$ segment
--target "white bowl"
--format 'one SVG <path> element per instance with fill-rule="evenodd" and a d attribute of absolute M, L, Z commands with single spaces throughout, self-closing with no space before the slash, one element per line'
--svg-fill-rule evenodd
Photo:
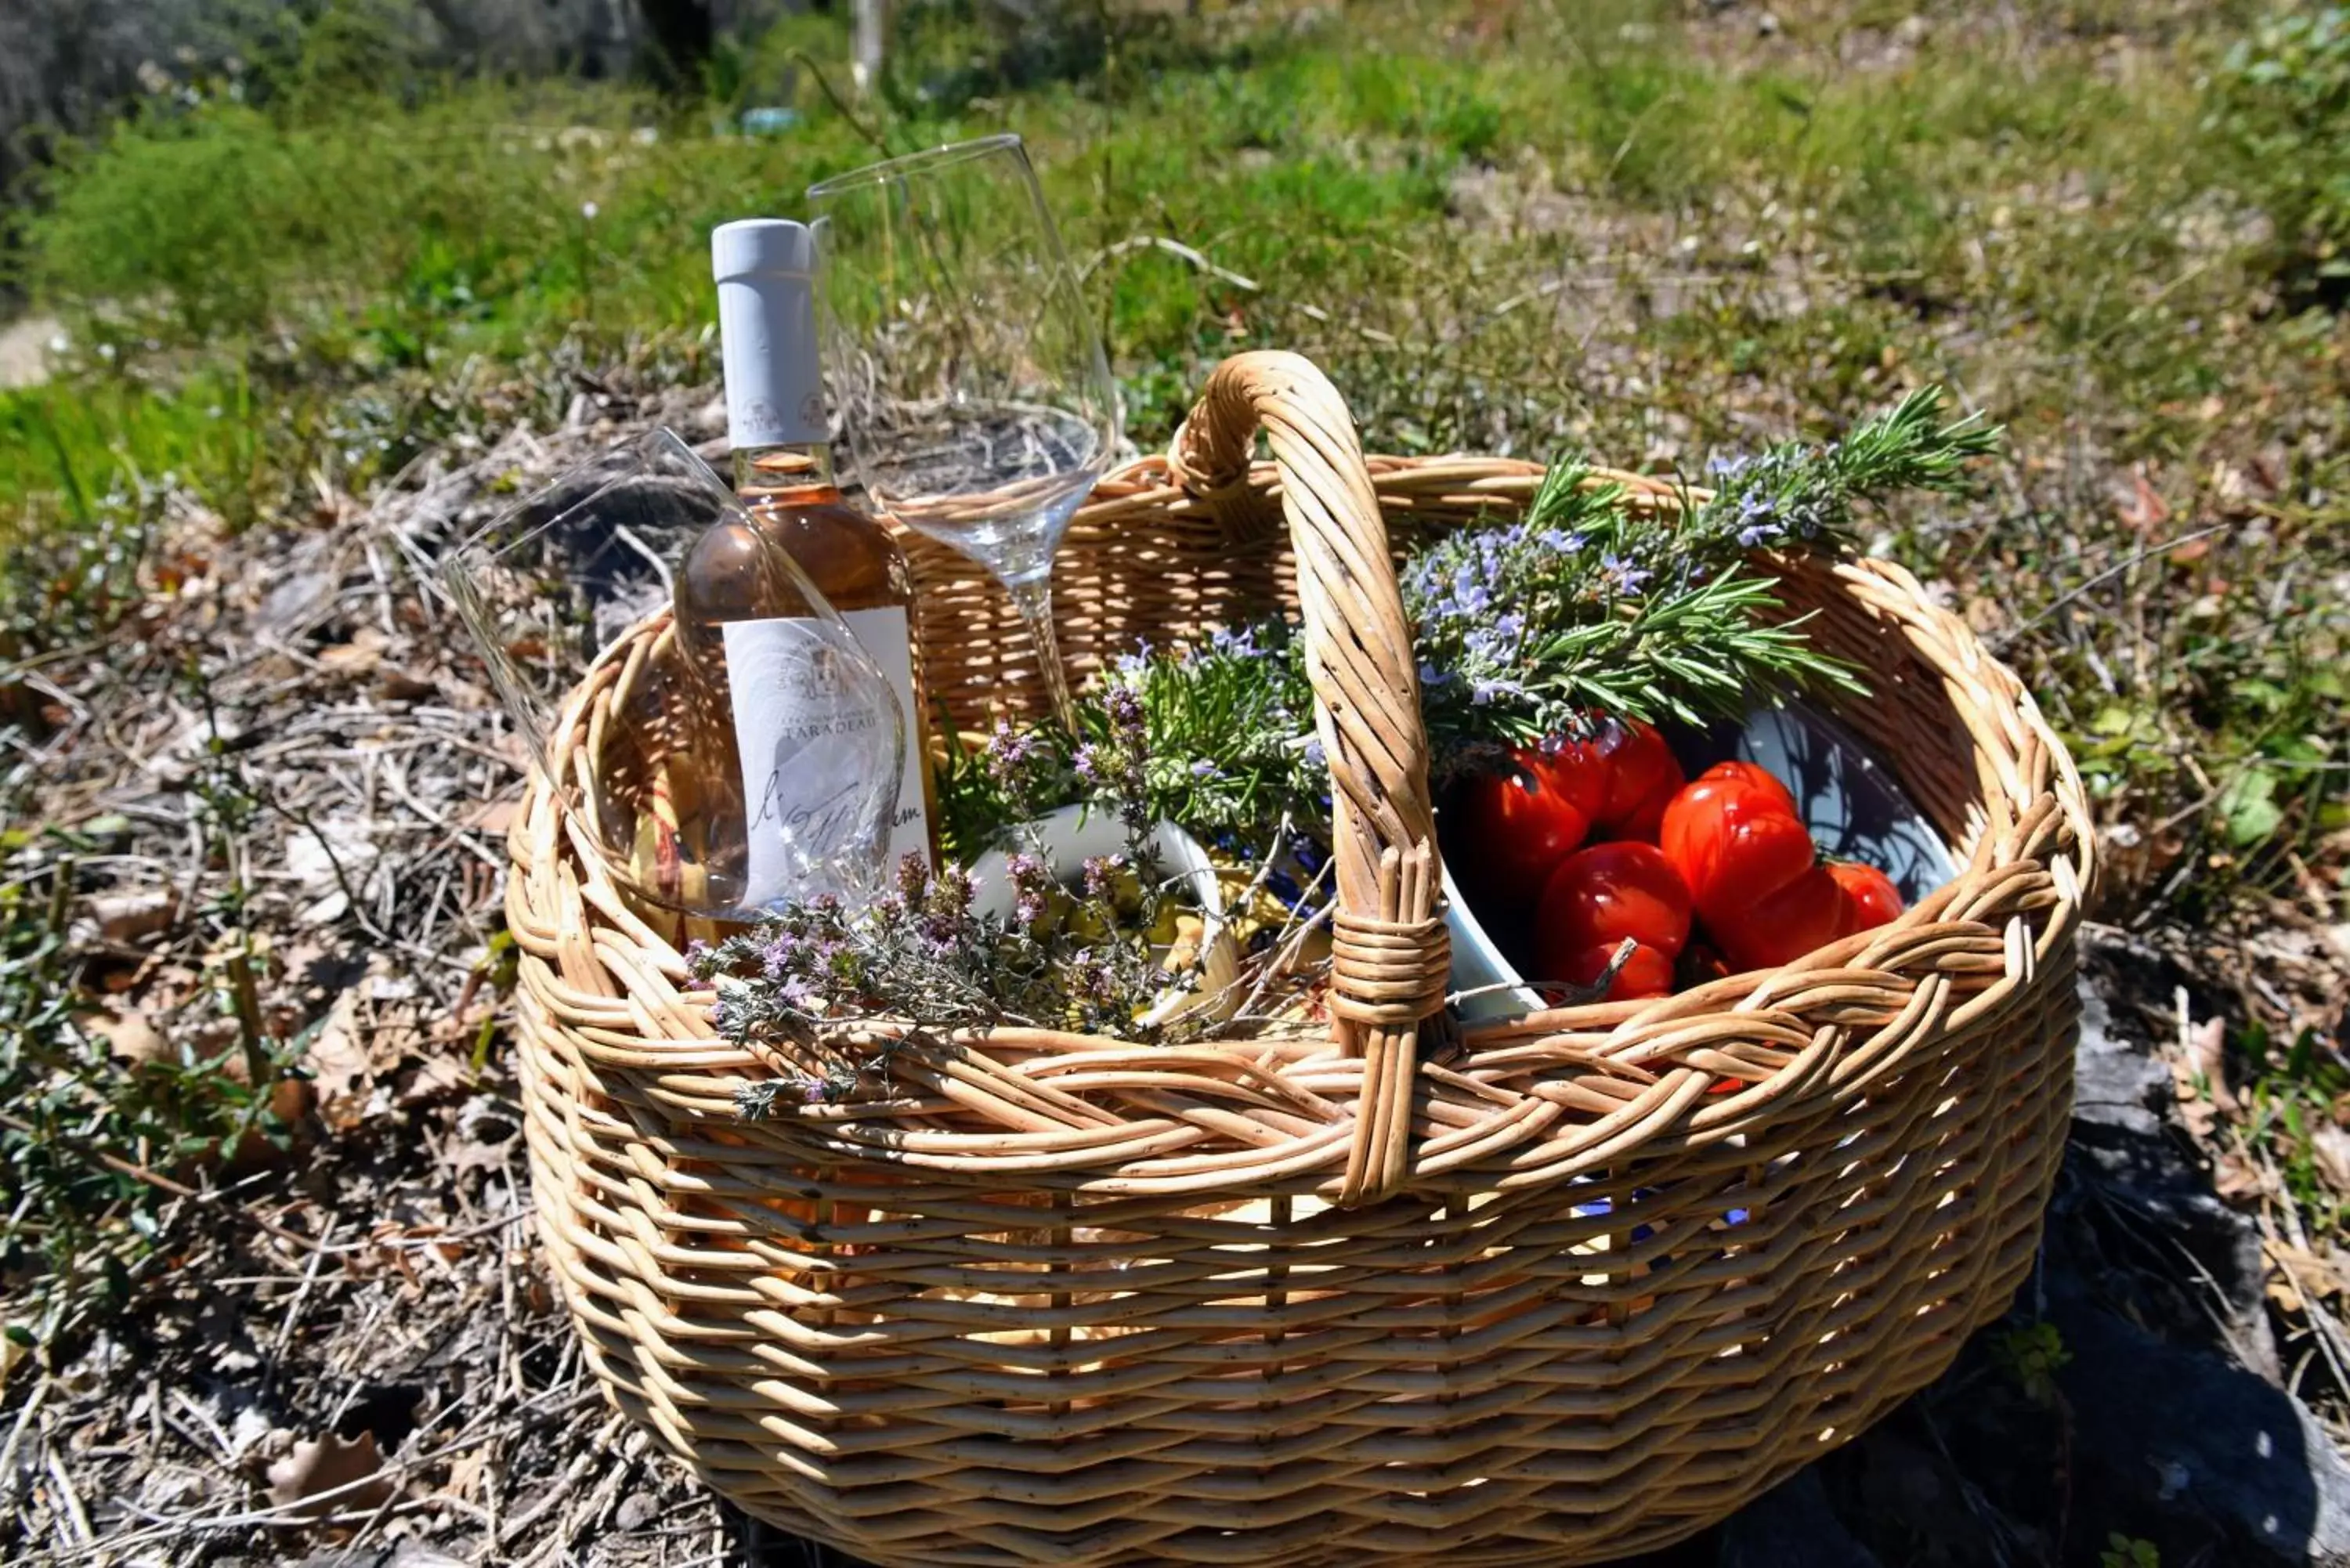
<path fill-rule="evenodd" d="M 1228 921 L 1215 866 L 1202 844 L 1175 824 L 1162 820 L 1153 827 L 1149 846 L 1167 873 L 1180 881 L 1203 919 L 1201 949 L 1202 970 L 1198 989 L 1169 997 L 1145 1015 L 1143 1022 L 1164 1024 L 1198 1009 L 1223 1018 L 1239 1003 L 1240 952 Z M 1039 838 L 1048 867 L 1056 881 L 1070 885 L 1081 878 L 1087 859 L 1121 855 L 1127 847 L 1124 827 L 1113 812 L 1080 805 L 1066 807 L 1026 825 Z M 973 911 L 1010 919 L 1016 903 L 1006 869 L 1008 851 L 999 848 L 981 856 L 970 867 L 974 879 Z"/>

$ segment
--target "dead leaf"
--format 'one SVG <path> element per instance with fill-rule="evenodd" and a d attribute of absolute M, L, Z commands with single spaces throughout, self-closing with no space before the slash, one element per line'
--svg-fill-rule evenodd
<path fill-rule="evenodd" d="M 2224 1054 L 2225 1023 L 2216 1015 L 2188 1031 L 2187 1041 L 2190 1064 L 2209 1086 L 2214 1105 L 2222 1115 L 2233 1119 L 2240 1112 L 2239 1104 L 2226 1079 Z"/>
<path fill-rule="evenodd" d="M 146 1013 L 134 1009 L 121 1013 L 106 1012 L 86 1022 L 84 1026 L 92 1033 L 108 1042 L 109 1058 L 134 1071 L 168 1059 L 172 1054 L 169 1043 Z"/>
<path fill-rule="evenodd" d="M 2259 1171 L 2244 1158 L 2231 1151 L 2220 1156 L 2216 1163 L 2214 1190 L 2223 1200 L 2241 1204 L 2258 1198 L 2264 1192 L 2265 1185 Z"/>
<path fill-rule="evenodd" d="M 433 1100 L 469 1085 L 472 1075 L 469 1065 L 443 1055 L 432 1055 L 420 1060 L 412 1072 L 403 1076 L 398 1090 L 399 1102 L 404 1106 L 414 1106 Z"/>
<path fill-rule="evenodd" d="M 2144 465 L 2140 465 L 2132 474 L 2132 495 L 2116 509 L 2121 521 L 2140 534 L 2149 534 L 2171 517 L 2171 509 L 2149 483 Z"/>
<path fill-rule="evenodd" d="M 502 797 L 478 805 L 460 820 L 465 827 L 483 834 L 502 836 L 507 834 L 519 810 L 519 803 L 513 798 Z"/>
<path fill-rule="evenodd" d="M 299 882 L 311 901 L 296 914 L 297 923 L 313 926 L 328 924 L 341 918 L 349 909 L 351 893 L 364 894 L 380 854 L 369 824 L 345 818 L 303 827 L 287 836 L 283 855 L 283 869 Z"/>
<path fill-rule="evenodd" d="M 390 701 L 415 701 L 432 697 L 438 690 L 437 683 L 429 678 L 411 670 L 389 666 L 382 670 L 377 688 L 380 696 Z"/>
<path fill-rule="evenodd" d="M 2312 1133 L 2310 1139 L 2314 1162 L 2322 1174 L 2337 1193 L 2350 1194 L 2350 1132 L 2334 1124 L 2325 1122 Z"/>
<path fill-rule="evenodd" d="M 361 1037 L 358 1013 L 359 1002 L 357 990 L 345 990 L 305 1052 L 304 1064 L 317 1090 L 319 1115 L 328 1127 L 337 1131 L 349 1131 L 363 1122 L 374 1077 L 373 1064 Z"/>
<path fill-rule="evenodd" d="M 2218 1127 L 2218 1114 L 2210 1096 L 2197 1081 L 2190 1065 L 2182 1059 L 2173 1058 L 2171 1063 L 2177 1113 L 2189 1136 L 2200 1143 L 2210 1143 L 2215 1137 Z"/>
<path fill-rule="evenodd" d="M 382 1461 L 373 1431 L 362 1431 L 356 1439 L 346 1440 L 330 1433 L 323 1440 L 297 1442 L 289 1457 L 269 1467 L 269 1497 L 278 1508 L 304 1520 L 317 1520 L 338 1512 L 378 1508 L 393 1495 L 393 1486 L 381 1473 Z"/>
<path fill-rule="evenodd" d="M 474 1497 L 488 1469 L 490 1452 L 484 1448 L 458 1455 L 451 1463 L 448 1480 L 442 1490 L 451 1496 L 468 1501 Z"/>
<path fill-rule="evenodd" d="M 371 672 L 381 660 L 390 639 L 380 628 L 371 624 L 359 626 L 348 643 L 331 646 L 321 649 L 316 657 L 330 670 L 357 676 Z"/>
<path fill-rule="evenodd" d="M 2261 1248 L 2278 1271 L 2268 1282 L 2268 1296 L 2287 1312 L 2303 1312 L 2343 1293 L 2343 1281 L 2319 1255 L 2272 1236 L 2261 1241 Z"/>
<path fill-rule="evenodd" d="M 87 945 L 90 937 L 116 943 L 129 943 L 168 929 L 177 916 L 181 898 L 176 888 L 163 888 L 109 892 L 88 900 L 83 919 L 76 922 L 74 936 Z"/>

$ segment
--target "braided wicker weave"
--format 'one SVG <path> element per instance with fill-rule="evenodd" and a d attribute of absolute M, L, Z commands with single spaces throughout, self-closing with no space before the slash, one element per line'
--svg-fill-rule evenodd
<path fill-rule="evenodd" d="M 899 1056 L 898 1097 L 742 1121 L 732 1091 L 783 1064 L 716 1038 L 662 915 L 630 907 L 542 784 L 513 833 L 509 918 L 525 951 L 519 1031 L 538 1220 L 588 1354 L 619 1406 L 739 1505 L 785 1528 L 888 1564 L 1589 1563 L 1663 1545 L 1717 1520 L 1939 1375 L 1970 1331 L 2002 1311 L 2031 1263 L 2070 1105 L 2074 928 L 2093 865 L 2084 794 L 2069 761 L 2016 680 L 1898 568 L 1867 560 L 1785 562 L 1785 593 L 1875 691 L 1839 715 L 1890 758 L 1966 869 L 1901 919 L 1788 966 L 1658 1000 L 1548 1012 L 1453 1033 L 1440 1022 L 1446 961 L 1419 702 L 1388 537 L 1523 505 L 1540 470 L 1502 460 L 1363 461 L 1340 399 L 1305 360 L 1252 353 L 1222 367 L 1173 451 L 1107 480 L 1073 528 L 1056 578 L 1066 649 L 1080 671 L 1148 637 L 1160 644 L 1285 603 L 1302 608 L 1336 806 L 1339 919 L 1332 1038 L 1151 1048 L 1014 1028 Z M 929 680 L 962 718 L 1042 701 L 1008 607 L 966 565 L 919 545 Z M 576 697 L 568 722 L 583 754 L 610 671 Z M 1648 504 L 1671 504 L 1664 486 L 1630 478 Z M 1261 426 L 1274 462 L 1249 462 Z"/>

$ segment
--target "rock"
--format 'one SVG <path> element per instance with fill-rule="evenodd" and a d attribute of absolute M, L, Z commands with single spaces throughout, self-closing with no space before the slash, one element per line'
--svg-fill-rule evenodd
<path fill-rule="evenodd" d="M 1833 1510 L 1815 1469 L 1805 1469 L 1744 1508 L 1719 1532 L 1718 1568 L 1884 1568 L 1879 1559 L 1854 1539 Z"/>
<path fill-rule="evenodd" d="M 2085 975 L 2077 987 L 2083 1010 L 2075 1061 L 2074 1123 L 2138 1137 L 2158 1137 L 2164 1127 L 2159 1110 L 2173 1097 L 2169 1071 L 2147 1045 L 2116 1036 L 2110 1009 Z"/>
<path fill-rule="evenodd" d="M 2304 1407 L 2284 1392 L 2215 1355 L 2171 1346 L 2107 1312 L 2077 1302 L 2054 1305 L 2051 1314 L 2073 1359 L 2059 1376 L 2075 1425 L 2073 1446 L 2078 1508 L 2161 1545 L 2164 1562 L 2174 1560 L 2173 1537 L 2180 1562 L 2200 1544 L 2207 1561 L 2250 1568 L 2257 1563 L 2350 1566 L 2350 1468 Z M 2225 1542 L 2208 1542 L 2214 1524 L 2226 1533 Z"/>
<path fill-rule="evenodd" d="M 2116 1024 L 2102 996 L 2085 981 L 2073 1127 L 2051 1221 L 2051 1272 L 2083 1272 L 2108 1300 L 2129 1300 L 2137 1312 L 2167 1306 L 2157 1330 L 2189 1343 L 2203 1341 L 2214 1289 L 2227 1304 L 2221 1325 L 2227 1345 L 2238 1358 L 2272 1382 L 2282 1378 L 2262 1296 L 2267 1271 L 2258 1225 L 2218 1199 L 2169 1116 L 2176 1098 L 2168 1069 L 2148 1043 L 2132 1040 Z M 2148 1302 L 2147 1271 L 2176 1283 L 2167 1303 Z M 2182 1250 L 2203 1277 L 2180 1279 L 2174 1261 Z M 2168 1255 L 2149 1259 L 2149 1245 Z"/>

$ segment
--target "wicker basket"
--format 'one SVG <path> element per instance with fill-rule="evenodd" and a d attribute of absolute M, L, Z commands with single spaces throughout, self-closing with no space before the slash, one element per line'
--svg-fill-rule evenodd
<path fill-rule="evenodd" d="M 2074 769 L 2015 679 L 1898 567 L 1866 560 L 1784 562 L 1786 593 L 1875 691 L 1839 715 L 1889 758 L 1966 869 L 1901 919 L 1788 966 L 1657 1001 L 1558 1010 L 1457 1032 L 1440 1014 L 1447 965 L 1415 682 L 1389 536 L 1523 506 L 1540 480 L 1534 464 L 1470 459 L 1364 461 L 1339 397 L 1304 359 L 1251 353 L 1221 367 L 1171 454 L 1106 481 L 1073 528 L 1057 573 L 1065 648 L 1080 672 L 1146 637 L 1160 645 L 1285 604 L 1301 607 L 1335 789 L 1339 881 L 1334 1039 L 1159 1048 L 1012 1028 L 904 1056 L 898 1099 L 741 1121 L 731 1092 L 783 1064 L 715 1038 L 665 920 L 615 889 L 543 784 L 514 830 L 509 918 L 524 949 L 519 1039 L 539 1224 L 588 1356 L 618 1406 L 752 1514 L 882 1564 L 1591 1563 L 1663 1545 L 1716 1521 L 1932 1380 L 2026 1276 L 2070 1109 L 2075 925 L 2092 870 L 2090 826 Z M 966 718 L 1042 701 L 1007 605 L 958 560 L 919 547 L 930 682 Z M 595 680 L 570 710 L 576 735 L 599 721 Z M 1661 484 L 1629 478 L 1648 504 L 1672 504 Z M 1260 425 L 1275 461 L 1250 462 Z"/>

